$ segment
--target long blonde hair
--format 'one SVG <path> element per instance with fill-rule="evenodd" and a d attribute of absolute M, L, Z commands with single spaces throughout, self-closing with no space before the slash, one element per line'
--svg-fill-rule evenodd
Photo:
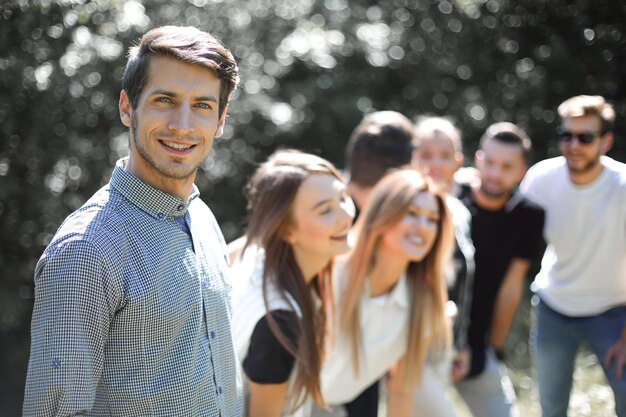
<path fill-rule="evenodd" d="M 333 301 L 331 279 L 331 261 L 310 283 L 318 294 L 321 301 L 321 308 L 317 309 L 311 293 L 311 287 L 307 284 L 295 259 L 291 245 L 283 238 L 285 230 L 294 222 L 292 210 L 294 199 L 304 180 L 313 174 L 330 174 L 345 183 L 344 179 L 331 163 L 314 155 L 292 150 L 279 150 L 257 169 L 248 186 L 249 223 L 246 232 L 247 241 L 244 249 L 251 244 L 257 244 L 265 250 L 265 261 L 263 275 L 263 295 L 267 312 L 266 316 L 271 330 L 280 342 L 296 359 L 295 381 L 287 403 L 293 409 L 297 409 L 310 395 L 319 405 L 324 405 L 320 385 L 320 372 L 324 355 L 325 337 L 328 332 L 327 317 L 332 317 Z M 299 338 L 296 345 L 281 331 L 273 314 L 269 309 L 267 294 L 270 280 L 274 284 L 285 302 L 297 311 L 291 300 L 295 301 L 301 314 L 298 324 L 299 328 Z"/>
<path fill-rule="evenodd" d="M 341 324 L 344 331 L 349 333 L 352 343 L 353 365 L 357 373 L 361 340 L 360 327 L 360 304 L 366 285 L 368 275 L 379 260 L 376 256 L 383 234 L 400 221 L 407 212 L 414 198 L 422 192 L 430 192 L 435 196 L 440 213 L 436 238 L 431 250 L 421 262 L 410 262 L 405 273 L 410 295 L 410 316 L 407 348 L 403 364 L 400 368 L 402 381 L 406 383 L 417 383 L 421 377 L 421 371 L 428 351 L 443 352 L 451 343 L 450 325 L 445 315 L 445 305 L 447 301 L 447 294 L 444 276 L 444 265 L 449 261 L 454 243 L 453 225 L 442 195 L 434 191 L 422 175 L 411 169 L 401 169 L 388 174 L 373 189 L 362 214 L 356 225 L 357 240 L 354 248 L 349 256 L 348 270 L 348 282 L 342 299 Z"/>

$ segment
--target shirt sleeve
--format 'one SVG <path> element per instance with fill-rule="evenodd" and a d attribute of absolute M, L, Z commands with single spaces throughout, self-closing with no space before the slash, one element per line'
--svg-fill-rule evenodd
<path fill-rule="evenodd" d="M 294 357 L 280 342 L 270 328 L 267 316 L 263 316 L 256 325 L 251 337 L 249 349 L 246 357 L 243 362 L 243 368 L 248 378 L 252 381 L 259 384 L 276 384 L 286 382 L 290 377 L 295 361 Z M 298 317 L 294 312 L 283 310 L 271 311 L 281 332 L 292 343 L 297 343 L 298 332 Z"/>
<path fill-rule="evenodd" d="M 543 236 L 543 230 L 545 218 L 545 212 L 537 206 L 535 210 L 529 210 L 526 217 L 526 221 L 525 234 L 523 239 L 520 239 L 519 245 L 516 251 L 516 256 L 520 258 L 532 261 L 540 256 L 545 248 L 546 245 Z"/>
<path fill-rule="evenodd" d="M 101 256 L 91 243 L 83 241 L 65 242 L 44 254 L 35 271 L 35 297 L 31 327 L 31 351 L 25 388 L 24 415 L 33 416 L 59 416 L 82 415 L 92 408 L 96 390 L 102 371 L 105 344 L 111 319 L 116 309 L 115 300 L 107 290 L 106 268 Z"/>

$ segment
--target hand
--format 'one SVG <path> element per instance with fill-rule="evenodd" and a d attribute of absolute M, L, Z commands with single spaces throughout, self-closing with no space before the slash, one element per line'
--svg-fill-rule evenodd
<path fill-rule="evenodd" d="M 623 369 L 626 364 L 626 341 L 624 337 L 621 337 L 616 343 L 609 347 L 606 354 L 604 359 L 604 363 L 607 368 L 610 367 L 613 360 L 615 361 L 616 375 L 617 379 L 622 379 L 623 375 Z"/>
<path fill-rule="evenodd" d="M 468 374 L 470 369 L 471 355 L 471 350 L 467 347 L 454 354 L 452 365 L 451 374 L 451 378 L 454 382 L 458 381 L 462 379 Z"/>

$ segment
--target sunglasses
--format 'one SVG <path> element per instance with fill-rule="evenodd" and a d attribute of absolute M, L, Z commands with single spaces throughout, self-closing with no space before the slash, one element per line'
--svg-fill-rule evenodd
<path fill-rule="evenodd" d="M 600 136 L 602 134 L 597 132 L 595 133 L 580 133 L 576 134 L 561 128 L 557 128 L 557 134 L 560 141 L 564 143 L 571 143 L 575 137 L 579 143 L 587 145 L 592 143 L 596 137 Z"/>

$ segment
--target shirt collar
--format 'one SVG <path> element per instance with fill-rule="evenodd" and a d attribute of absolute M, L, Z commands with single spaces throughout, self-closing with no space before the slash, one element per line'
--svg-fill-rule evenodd
<path fill-rule="evenodd" d="M 409 294 L 408 283 L 406 278 L 406 274 L 403 274 L 390 292 L 382 295 L 371 297 L 369 302 L 378 305 L 382 306 L 390 304 L 395 304 L 404 309 L 409 308 Z M 368 286 L 366 293 L 369 294 L 369 283 Z"/>
<path fill-rule="evenodd" d="M 403 274 L 398 281 L 395 286 L 392 290 L 390 294 L 390 298 L 393 303 L 395 303 L 404 308 L 409 308 L 409 292 L 407 279 L 405 274 Z"/>
<path fill-rule="evenodd" d="M 142 210 L 154 217 L 159 219 L 163 219 L 170 216 L 182 216 L 186 213 L 191 202 L 200 194 L 198 189 L 195 184 L 186 203 L 180 199 L 155 188 L 147 184 L 132 174 L 123 170 L 128 158 L 121 158 L 116 164 L 110 181 L 111 187 L 124 196 L 130 202 Z"/>

